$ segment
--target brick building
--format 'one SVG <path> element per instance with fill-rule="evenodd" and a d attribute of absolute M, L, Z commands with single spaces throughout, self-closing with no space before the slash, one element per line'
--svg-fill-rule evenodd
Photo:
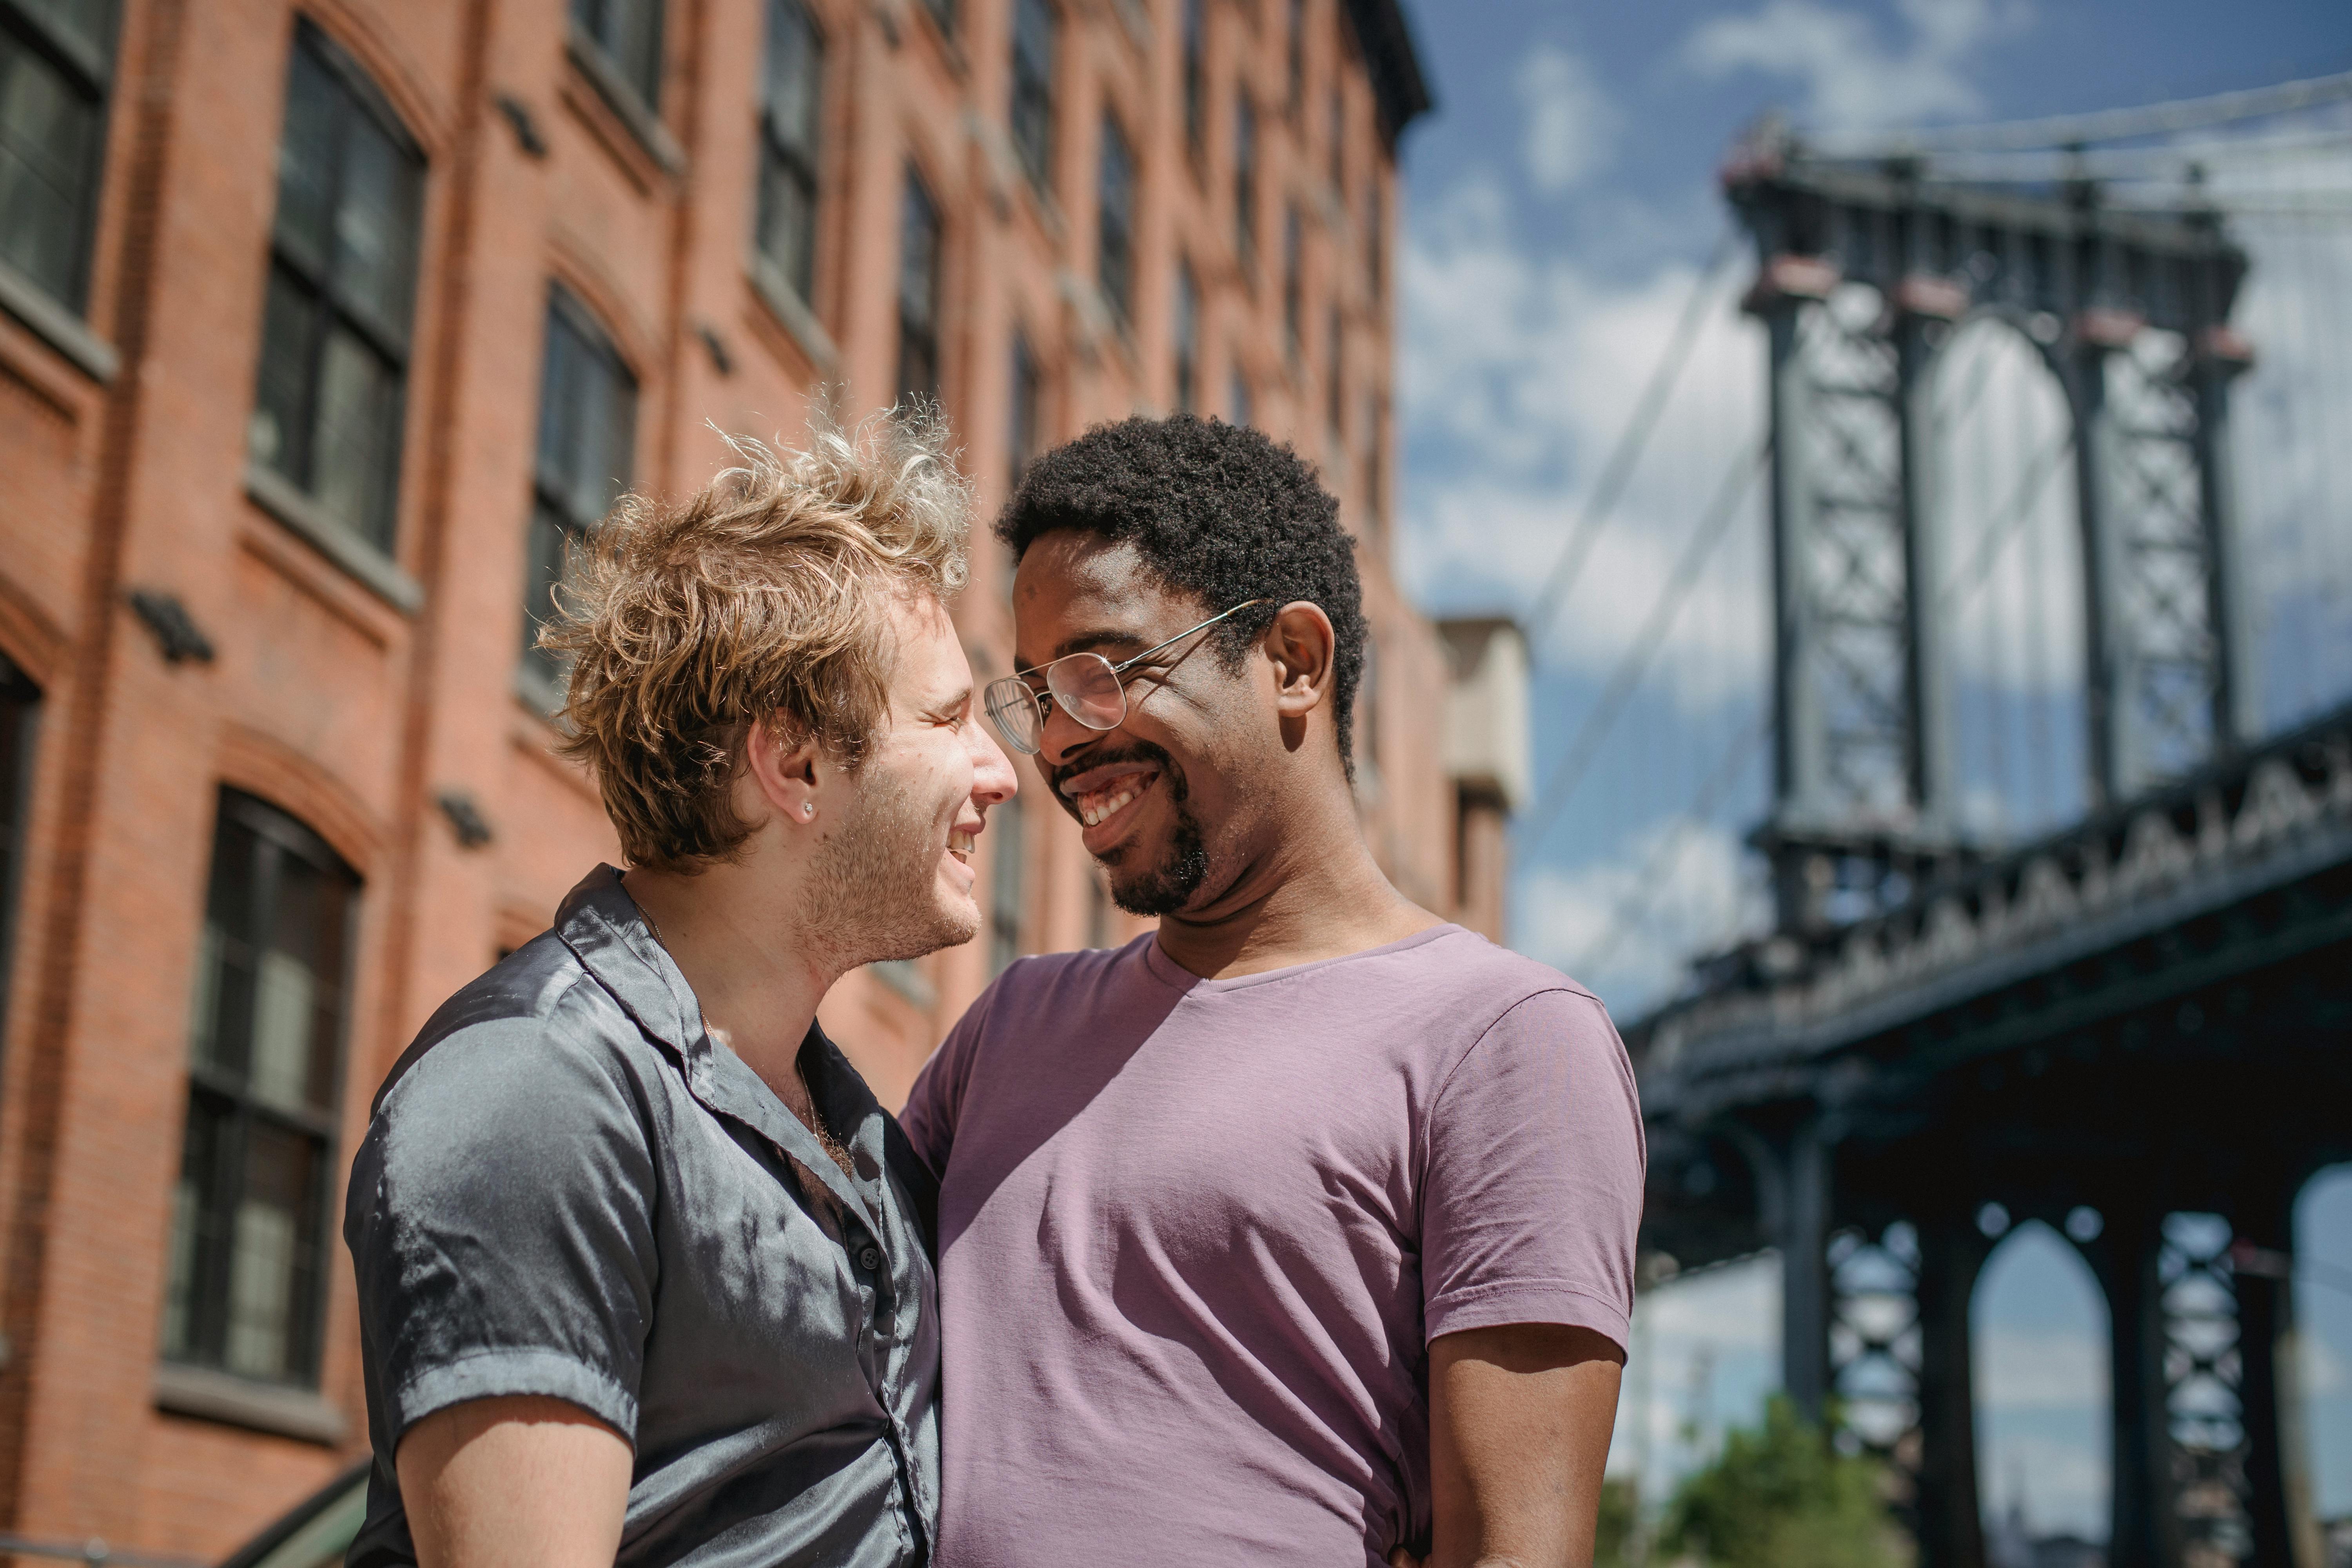
<path fill-rule="evenodd" d="M 717 428 L 792 438 L 815 397 L 854 413 L 918 392 L 942 403 L 989 510 L 1027 456 L 1101 419 L 1177 405 L 1259 424 L 1319 463 L 1361 540 L 1377 647 L 1361 724 L 1365 819 L 1382 860 L 1411 896 L 1498 931 L 1501 815 L 1524 770 L 1516 635 L 1483 623 L 1441 630 L 1415 614 L 1388 574 L 1395 138 L 1427 100 L 1397 0 L 0 0 L 0 1531 L 209 1555 L 323 1479 L 364 1444 L 347 1259 L 336 1233 L 343 1164 L 383 1072 L 438 1000 L 534 931 L 588 864 L 616 852 L 588 782 L 550 755 L 551 674 L 527 649 L 532 605 L 621 485 L 675 492 L 722 463 Z M 845 983 L 824 1019 L 892 1103 L 943 1028 L 1010 955 L 1123 937 L 1065 816 L 1035 808 L 1000 813 L 984 842 L 991 928 L 966 948 Z M 1004 562 L 983 546 L 958 617 L 983 677 L 1009 658 Z"/>

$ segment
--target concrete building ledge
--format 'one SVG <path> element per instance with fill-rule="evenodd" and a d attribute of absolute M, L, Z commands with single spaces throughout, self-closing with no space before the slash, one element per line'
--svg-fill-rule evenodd
<path fill-rule="evenodd" d="M 331 561 L 404 614 L 414 614 L 424 603 L 425 590 L 388 556 L 365 541 L 283 477 L 259 463 L 248 463 L 244 478 L 247 495 L 264 510 L 320 551 Z"/>
<path fill-rule="evenodd" d="M 120 367 L 117 349 L 91 331 L 78 316 L 50 298 L 38 285 L 5 263 L 0 261 L 0 307 L 98 383 L 110 383 Z"/>
<path fill-rule="evenodd" d="M 342 1412 L 315 1393 L 263 1384 L 209 1369 L 163 1363 L 157 1368 L 153 1394 L 156 1408 L 172 1414 L 205 1419 L 325 1445 L 340 1444 L 349 1425 Z"/>

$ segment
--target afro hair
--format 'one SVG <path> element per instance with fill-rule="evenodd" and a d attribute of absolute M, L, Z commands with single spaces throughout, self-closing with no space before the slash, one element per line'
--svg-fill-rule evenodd
<path fill-rule="evenodd" d="M 1050 531 L 1071 531 L 1133 543 L 1166 585 L 1196 596 L 1211 614 L 1258 597 L 1272 601 L 1224 622 L 1213 632 L 1228 668 L 1235 668 L 1283 604 L 1306 600 L 1321 606 L 1334 627 L 1333 708 L 1339 756 L 1351 780 L 1354 702 L 1363 667 L 1366 629 L 1353 541 L 1338 524 L 1338 503 L 1298 455 L 1254 428 L 1181 414 L 1163 418 L 1133 417 L 1098 426 L 1030 463 L 993 530 L 1018 561 L 1034 541 Z"/>

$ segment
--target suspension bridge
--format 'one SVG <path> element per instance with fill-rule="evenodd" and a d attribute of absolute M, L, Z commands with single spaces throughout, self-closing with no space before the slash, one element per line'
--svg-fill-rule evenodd
<path fill-rule="evenodd" d="M 2002 1229 L 2040 1217 L 2079 1247 L 2111 1308 L 2112 1565 L 2319 1564 L 2291 1370 L 2294 1199 L 2312 1174 L 2352 1150 L 2352 389 L 2342 304 L 2352 275 L 2352 73 L 2212 98 L 2027 122 L 1812 139 L 1768 123 L 1738 147 L 1723 174 L 1734 225 L 1692 292 L 1528 616 L 1532 637 L 1571 607 L 1711 317 L 1731 291 L 1765 341 L 1762 427 L 1727 447 L 1647 612 L 1586 704 L 1517 831 L 1529 854 L 1604 765 L 1700 584 L 1750 535 L 1774 635 L 1765 690 L 1724 723 L 1716 755 L 1675 770 L 1689 798 L 1646 848 L 1584 968 L 1659 938 L 1650 922 L 1696 837 L 1765 797 L 1748 835 L 1763 913 L 1705 943 L 1678 989 L 1629 1028 L 1653 1151 L 1644 1254 L 1687 1270 L 1774 1248 L 1782 1272 L 1784 1386 L 1891 1461 L 1926 1564 L 1980 1568 L 1985 1559 L 1972 1398 L 1969 1294 Z"/>

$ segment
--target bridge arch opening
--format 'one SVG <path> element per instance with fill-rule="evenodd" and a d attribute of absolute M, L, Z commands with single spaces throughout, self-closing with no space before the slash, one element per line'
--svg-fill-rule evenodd
<path fill-rule="evenodd" d="M 2103 1290 L 2076 1248 L 2045 1224 L 2031 1220 L 2011 1230 L 1988 1258 L 1971 1295 L 1970 1325 L 1979 1504 L 1990 1558 L 2002 1562 L 2001 1551 L 2069 1535 L 2096 1544 L 2109 1540 L 2111 1466 L 2110 1317 Z"/>
<path fill-rule="evenodd" d="M 2319 1521 L 2352 1520 L 2352 1162 L 2324 1168 L 2306 1183 L 2298 1196 L 2294 1212 L 2294 1309 L 2311 1513 Z"/>
<path fill-rule="evenodd" d="M 1930 496 L 1941 535 L 1935 590 L 1946 663 L 1956 826 L 1972 842 L 1992 846 L 2032 837 L 2080 817 L 2086 805 L 2084 569 L 2074 469 L 2073 420 L 2063 392 L 2026 323 L 1988 312 L 1960 325 L 1937 356 L 1933 391 L 1940 437 L 1931 460 Z"/>

